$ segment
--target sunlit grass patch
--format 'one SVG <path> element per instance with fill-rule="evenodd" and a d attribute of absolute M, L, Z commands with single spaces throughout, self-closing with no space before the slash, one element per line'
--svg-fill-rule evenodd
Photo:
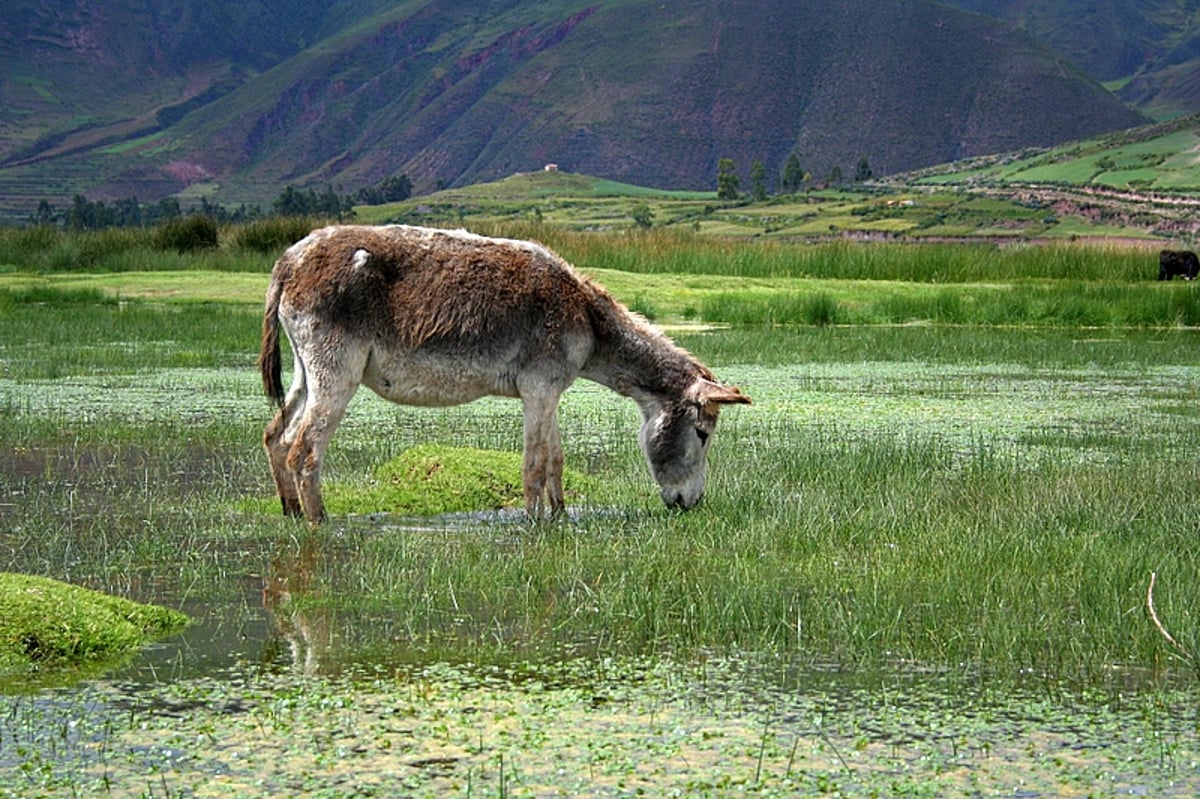
<path fill-rule="evenodd" d="M 391 513 L 405 515 L 423 515 L 490 510 L 524 506 L 521 469 L 522 455 L 516 452 L 505 452 L 431 444 L 413 446 L 376 468 L 372 480 L 364 484 L 333 483 L 328 486 L 326 499 L 329 512 L 337 514 L 360 513 Z M 576 471 L 567 469 L 564 474 L 564 490 L 568 496 L 568 503 L 585 495 L 592 481 Z"/>
<path fill-rule="evenodd" d="M 126 653 L 149 641 L 181 630 L 188 622 L 186 615 L 167 608 L 145 605 L 54 580 L 20 574 L 0 573 L 0 674 L 27 674 L 38 668 L 58 667 L 107 658 Z"/>

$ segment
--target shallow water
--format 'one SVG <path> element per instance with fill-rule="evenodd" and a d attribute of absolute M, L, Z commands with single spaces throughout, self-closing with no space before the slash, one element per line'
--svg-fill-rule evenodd
<path fill-rule="evenodd" d="M 274 553 L 273 571 L 260 569 L 258 557 L 228 558 L 223 600 L 184 602 L 196 624 L 81 683 L 0 697 L 0 797 L 104 795 L 118 797 L 171 796 L 712 796 L 1126 796 L 1193 797 L 1200 791 L 1200 699 L 1193 680 L 1171 683 L 1117 668 L 1102 685 L 1068 686 L 1043 673 L 1000 682 L 970 671 L 898 663 L 865 672 L 754 654 L 648 658 L 568 657 L 549 662 L 490 665 L 428 661 L 398 642 L 379 613 L 296 611 L 270 592 L 295 590 L 309 567 L 302 542 Z M 337 557 L 372 535 L 453 536 L 484 526 L 499 546 L 525 529 L 518 514 L 506 511 L 415 520 L 375 516 L 347 519 L 322 554 Z"/>
<path fill-rule="evenodd" d="M 0 411 L 34 430 L 0 455 L 0 554 L 6 569 L 43 573 L 138 599 L 179 606 L 197 621 L 189 630 L 79 681 L 62 674 L 39 686 L 0 686 L 0 796 L 344 796 L 693 795 L 994 796 L 1194 796 L 1200 794 L 1200 695 L 1190 671 L 1175 682 L 1117 667 L 1100 683 L 1071 684 L 1041 672 L 1012 678 L 896 661 L 868 673 L 752 654 L 610 657 L 593 640 L 559 641 L 556 656 L 529 665 L 516 627 L 495 629 L 513 655 L 482 666 L 427 635 L 413 637 L 403 608 L 382 607 L 354 590 L 354 568 L 373 564 L 361 554 L 381 539 L 438 547 L 461 538 L 481 547 L 515 547 L 530 533 L 518 510 L 409 520 L 381 514 L 337 519 L 321 536 L 234 507 L 238 498 L 271 492 L 255 441 L 267 411 L 246 371 L 164 369 L 153 374 L 0 383 Z M 983 439 L 1023 458 L 1046 449 L 1101 460 L 1109 456 L 1103 432 L 1135 427 L 1164 451 L 1181 445 L 1159 434 L 1161 422 L 1194 403 L 1199 369 L 1174 367 L 1034 372 L 1024 368 L 861 363 L 723 369 L 729 380 L 753 387 L 756 414 L 816 432 L 935 436 L 953 452 L 968 451 Z M 340 436 L 347 454 L 365 437 L 388 435 L 398 450 L 433 427 L 457 433 L 455 420 L 366 401 L 355 405 Z M 568 400 L 563 409 L 564 438 L 580 451 L 606 457 L 611 432 Z M 515 405 L 499 402 L 478 405 L 470 425 L 512 449 Z M 574 522 L 620 530 L 644 510 L 574 509 Z M 345 603 L 300 603 L 317 573 L 333 567 Z M 111 418 L 131 428 L 116 446 L 74 437 L 73 429 Z M 219 425 L 239 425 L 245 453 L 190 434 Z M 607 423 L 631 446 L 634 409 L 622 406 Z M 141 427 L 164 427 L 169 443 L 137 439 Z M 460 619 L 448 611 L 441 632 L 452 645 Z M 600 390 L 581 385 L 584 399 Z"/>
<path fill-rule="evenodd" d="M 839 673 L 785 669 L 789 678 L 779 682 L 780 665 L 746 660 L 601 659 L 505 668 L 434 664 L 333 678 L 299 677 L 282 663 L 252 662 L 262 651 L 260 642 L 248 646 L 242 663 L 226 669 L 213 663 L 207 676 L 162 675 L 147 683 L 149 657 L 115 677 L 31 696 L 0 696 L 0 796 L 430 796 L 794 796 L 1195 796 L 1200 784 L 1195 694 L 1186 690 L 1137 695 L 1018 689 L 995 692 L 955 676 L 903 673 L 869 681 Z"/>

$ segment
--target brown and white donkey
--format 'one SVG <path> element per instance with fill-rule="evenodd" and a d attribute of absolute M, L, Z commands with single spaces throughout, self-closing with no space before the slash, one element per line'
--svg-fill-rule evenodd
<path fill-rule="evenodd" d="M 709 369 L 544 246 L 531 242 L 483 237 L 465 232 L 406 226 L 334 226 L 317 230 L 289 248 L 275 264 L 267 294 L 259 363 L 265 390 L 280 408 L 264 432 L 264 443 L 285 513 L 318 522 L 326 516 L 319 486 L 322 457 L 359 384 L 396 403 L 425 406 L 453 406 L 488 395 L 521 398 L 524 418 L 523 484 L 526 510 L 531 517 L 563 510 L 563 456 L 557 419 L 559 397 L 578 376 L 592 380 L 636 401 L 643 419 L 639 443 L 666 505 L 689 509 L 701 499 L 706 479 L 706 452 L 722 405 L 751 402 L 739 389 L 718 383 Z M 281 379 L 279 332 L 281 325 L 291 343 L 295 361 L 292 382 L 285 396 Z"/>

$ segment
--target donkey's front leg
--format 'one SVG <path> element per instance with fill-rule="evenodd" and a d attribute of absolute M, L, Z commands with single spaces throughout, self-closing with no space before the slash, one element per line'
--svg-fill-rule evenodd
<path fill-rule="evenodd" d="M 523 395 L 524 409 L 524 450 L 522 474 L 526 512 L 532 518 L 539 518 L 547 508 L 550 516 L 556 516 L 564 510 L 565 504 L 562 482 L 563 470 L 563 455 L 557 417 L 558 393 L 540 392 Z"/>

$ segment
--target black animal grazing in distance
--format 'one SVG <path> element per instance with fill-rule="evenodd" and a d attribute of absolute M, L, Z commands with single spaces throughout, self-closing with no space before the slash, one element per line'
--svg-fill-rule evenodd
<path fill-rule="evenodd" d="M 1200 272 L 1200 260 L 1194 252 L 1182 250 L 1161 250 L 1159 256 L 1159 270 L 1158 281 L 1170 280 L 1176 275 L 1180 275 L 1186 280 L 1194 280 Z"/>

